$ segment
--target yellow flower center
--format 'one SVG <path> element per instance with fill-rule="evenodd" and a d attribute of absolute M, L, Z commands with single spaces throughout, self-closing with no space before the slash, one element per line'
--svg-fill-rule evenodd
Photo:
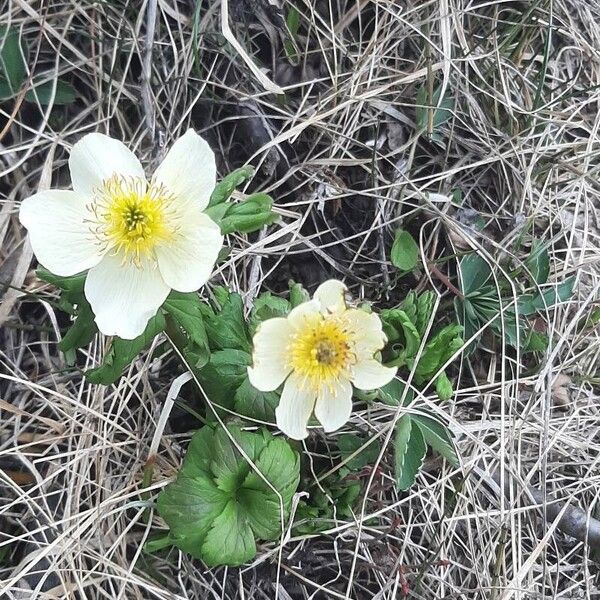
<path fill-rule="evenodd" d="M 149 185 L 143 179 L 113 175 L 110 179 L 106 180 L 96 194 L 92 208 L 96 218 L 94 232 L 105 248 L 124 255 L 124 259 L 140 265 L 141 259 L 151 256 L 156 244 L 172 241 L 178 229 L 174 222 L 175 215 L 172 206 L 173 197 L 161 186 Z"/>
<path fill-rule="evenodd" d="M 339 379 L 341 375 L 348 373 L 348 368 L 356 361 L 352 346 L 351 334 L 344 326 L 339 317 L 332 315 L 316 315 L 308 321 L 301 332 L 294 334 L 288 352 L 291 367 L 295 373 L 302 377 L 309 386 L 316 390 L 320 388 L 322 384 L 330 385 Z"/>

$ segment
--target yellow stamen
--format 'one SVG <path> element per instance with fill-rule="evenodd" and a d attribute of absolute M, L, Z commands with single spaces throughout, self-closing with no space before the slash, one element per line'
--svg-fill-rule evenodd
<path fill-rule="evenodd" d="M 177 232 L 176 220 L 172 204 L 173 198 L 162 186 L 152 185 L 148 186 L 145 180 L 138 178 L 112 175 L 95 194 L 92 210 L 96 218 L 94 232 L 105 249 L 124 254 L 124 260 L 129 260 L 139 266 L 142 258 L 150 256 L 157 243 L 171 242 Z"/>
<path fill-rule="evenodd" d="M 348 368 L 356 361 L 352 346 L 352 335 L 336 315 L 315 315 L 308 320 L 301 332 L 295 334 L 288 349 L 290 365 L 294 372 L 304 379 L 306 384 L 315 390 L 319 390 L 323 384 L 334 390 L 334 385 L 343 374 L 348 374 Z"/>

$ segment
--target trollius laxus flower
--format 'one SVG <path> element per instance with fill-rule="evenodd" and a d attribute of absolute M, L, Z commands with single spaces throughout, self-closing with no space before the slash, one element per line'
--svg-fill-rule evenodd
<path fill-rule="evenodd" d="M 338 429 L 349 419 L 352 408 L 352 386 L 362 390 L 377 389 L 393 379 L 397 369 L 383 366 L 375 355 L 384 345 L 386 340 L 378 315 L 346 306 L 344 284 L 334 279 L 321 284 L 311 300 L 294 308 L 286 318 L 272 318 L 261 323 L 254 336 L 253 365 L 248 370 L 250 381 L 254 387 L 262 391 L 272 391 L 284 384 L 279 405 L 276 410 L 276 418 L 278 427 L 291 438 L 302 439 L 308 435 L 306 426 L 312 412 L 328 433 Z"/>
<path fill-rule="evenodd" d="M 56 275 L 69 276 L 88 270 L 84 292 L 92 307 L 99 330 L 105 334 L 131 339 L 141 334 L 172 289 L 189 293 L 203 285 L 210 276 L 223 242 L 219 227 L 204 212 L 216 182 L 215 156 L 206 142 L 192 130 L 188 130 L 173 146 L 150 180 L 146 178 L 142 165 L 132 152 L 121 142 L 99 133 L 88 134 L 74 145 L 69 160 L 73 190 L 52 190 L 40 192 L 24 200 L 20 210 L 20 220 L 27 229 L 36 257 L 43 266 Z"/>

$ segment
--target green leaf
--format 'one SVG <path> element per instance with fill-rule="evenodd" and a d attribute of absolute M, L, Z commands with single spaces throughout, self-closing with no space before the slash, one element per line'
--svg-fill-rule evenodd
<path fill-rule="evenodd" d="M 203 305 L 202 310 L 204 318 L 204 322 L 211 349 L 218 350 L 232 348 L 250 352 L 251 348 L 243 312 L 243 303 L 240 295 L 235 293 L 230 293 L 223 288 L 223 293 L 217 288 L 214 293 L 219 295 L 218 301 L 221 305 L 221 309 L 214 313 L 208 306 Z"/>
<path fill-rule="evenodd" d="M 291 501 L 300 481 L 300 460 L 298 455 L 284 438 L 279 437 L 270 440 L 256 462 L 256 466 L 262 477 L 253 469 L 250 472 L 243 483 L 243 488 L 263 492 L 268 499 L 277 504 L 277 512 L 280 513 L 280 507 L 279 498 L 272 488 L 276 490 L 281 496 L 284 509 L 289 509 Z M 272 537 L 262 536 L 266 539 L 275 539 L 280 529 L 279 517 L 277 527 L 273 529 Z"/>
<path fill-rule="evenodd" d="M 547 350 L 549 343 L 549 339 L 547 335 L 541 332 L 536 331 L 532 329 L 530 332 L 525 344 L 525 352 L 544 352 Z"/>
<path fill-rule="evenodd" d="M 417 475 L 423 463 L 426 453 L 426 445 L 423 434 L 419 426 L 414 422 L 409 414 L 405 414 L 397 422 L 394 439 L 395 476 L 397 485 L 400 490 L 408 490 L 414 483 Z"/>
<path fill-rule="evenodd" d="M 518 298 L 518 311 L 520 316 L 525 316 L 533 314 L 537 312 L 543 313 L 547 309 L 559 303 L 568 301 L 572 297 L 575 278 L 571 277 L 557 285 L 554 285 L 537 294 L 525 294 Z"/>
<path fill-rule="evenodd" d="M 85 281 L 87 274 L 87 272 L 67 277 L 62 277 L 55 275 L 43 267 L 40 267 L 35 271 L 38 278 L 59 288 L 66 291 L 77 292 L 83 293 Z"/>
<path fill-rule="evenodd" d="M 189 347 L 187 350 L 193 353 L 195 367 L 200 368 L 206 364 L 210 357 L 210 351 L 207 334 L 204 325 L 202 302 L 195 292 L 185 293 L 174 291 L 171 292 L 162 307 L 173 319 L 186 334 L 194 348 Z"/>
<path fill-rule="evenodd" d="M 600 321 L 600 305 L 586 315 L 581 318 L 578 323 L 577 330 L 578 331 L 594 328 Z"/>
<path fill-rule="evenodd" d="M 33 103 L 38 102 L 43 106 L 50 104 L 52 97 L 54 82 L 49 81 L 37 84 L 33 83 L 33 88 L 26 93 L 25 100 Z M 56 83 L 56 88 L 53 100 L 53 105 L 67 105 L 73 103 L 77 96 L 75 88 L 68 83 L 58 80 Z"/>
<path fill-rule="evenodd" d="M 158 497 L 157 506 L 159 513 L 169 526 L 171 543 L 195 557 L 202 558 L 202 544 L 217 517 L 223 512 L 229 500 L 228 495 L 218 489 L 209 474 L 201 471 L 186 471 L 182 470 L 174 483 L 167 486 L 161 492 Z"/>
<path fill-rule="evenodd" d="M 126 340 L 115 337 L 112 342 L 110 349 L 106 355 L 102 366 L 86 371 L 85 376 L 89 382 L 96 384 L 110 385 L 119 379 L 124 368 L 144 349 L 149 346 L 155 337 L 164 330 L 165 324 L 164 316 L 159 313 L 150 319 L 144 332 L 139 336 L 132 340 Z"/>
<path fill-rule="evenodd" d="M 391 251 L 391 263 L 402 271 L 411 271 L 417 266 L 419 258 L 419 247 L 409 232 L 398 228 L 396 232 L 395 239 Z"/>
<path fill-rule="evenodd" d="M 240 185 L 245 181 L 253 176 L 254 172 L 254 167 L 247 165 L 233 171 L 221 180 L 216 186 L 210 197 L 208 207 L 212 207 L 222 203 L 228 200 L 236 187 Z"/>
<path fill-rule="evenodd" d="M 246 198 L 243 202 L 237 203 L 231 203 L 226 213 L 220 220 L 221 233 L 224 235 L 235 232 L 246 233 L 250 233 L 258 230 L 265 226 L 273 223 L 279 219 L 278 215 L 272 211 L 273 200 L 269 195 L 262 193 L 256 193 Z"/>
<path fill-rule="evenodd" d="M 76 312 L 76 319 L 62 339 L 59 344 L 60 350 L 65 353 L 86 346 L 91 342 L 98 330 L 95 322 L 93 313 L 90 305 L 82 294 L 78 300 Z"/>
<path fill-rule="evenodd" d="M 444 371 L 436 378 L 435 385 L 436 392 L 440 400 L 446 401 L 451 399 L 453 394 L 453 388 L 451 382 Z"/>
<path fill-rule="evenodd" d="M 491 269 L 486 260 L 481 256 L 474 253 L 463 257 L 460 262 L 461 292 L 466 296 L 485 285 L 492 275 Z"/>
<path fill-rule="evenodd" d="M 275 418 L 275 409 L 279 403 L 280 397 L 277 392 L 261 392 L 251 385 L 247 376 L 234 393 L 234 410 L 241 415 L 248 418 L 266 422 L 274 422 Z"/>
<path fill-rule="evenodd" d="M 16 28 L 12 28 L 2 25 L 0 28 L 0 80 L 4 84 L 0 90 L 0 99 L 5 99 L 15 96 L 21 88 L 26 76 L 26 63 L 28 51 L 26 46 L 20 35 L 20 31 Z"/>
<path fill-rule="evenodd" d="M 310 295 L 306 289 L 299 283 L 290 280 L 289 284 L 290 296 L 289 303 L 290 301 L 290 308 L 294 308 L 299 305 L 310 300 Z"/>
<path fill-rule="evenodd" d="M 232 426 L 227 430 L 220 428 L 215 431 L 212 442 L 213 446 L 210 467 L 215 482 L 218 488 L 230 495 L 235 495 L 250 471 L 250 467 L 246 460 L 240 453 L 239 448 L 245 453 L 250 461 L 255 461 L 265 448 L 269 438 L 246 431 L 237 426 Z"/>
<path fill-rule="evenodd" d="M 421 338 L 424 336 L 432 316 L 435 302 L 435 296 L 433 292 L 428 291 L 419 295 L 417 299 L 417 311 L 415 324 L 418 332 Z"/>
<path fill-rule="evenodd" d="M 454 105 L 454 99 L 445 95 L 440 104 L 439 102 L 441 90 L 441 86 L 436 88 L 431 99 L 428 98 L 428 88 L 424 86 L 418 89 L 416 100 L 416 121 L 419 131 L 426 131 L 432 134 L 444 123 L 451 118 Z M 433 116 L 429 117 L 432 110 Z"/>
<path fill-rule="evenodd" d="M 366 446 L 367 440 L 355 434 L 343 434 L 338 436 L 337 441 L 342 461 L 356 452 L 359 452 L 344 465 L 351 470 L 360 470 L 368 465 L 375 463 L 379 455 L 381 447 L 378 441 L 373 442 Z"/>
<path fill-rule="evenodd" d="M 414 290 L 410 290 L 407 295 L 402 302 L 399 307 L 408 317 L 410 321 L 416 325 L 417 323 L 417 312 L 418 298 L 417 294 Z"/>
<path fill-rule="evenodd" d="M 240 505 L 232 498 L 227 504 L 221 514 L 216 517 L 211 528 L 206 537 L 202 546 L 202 558 L 209 567 L 224 565 L 237 566 L 251 560 L 256 554 L 256 545 L 253 533 L 247 521 L 247 516 Z"/>
<path fill-rule="evenodd" d="M 250 321 L 250 328 L 252 332 L 256 330 L 257 326 L 262 322 L 271 318 L 280 317 L 285 317 L 291 309 L 290 303 L 285 299 L 277 296 L 273 296 L 270 292 L 264 292 L 256 298 L 251 314 Z"/>
<path fill-rule="evenodd" d="M 298 57 L 294 39 L 298 32 L 300 21 L 300 12 L 293 6 L 289 8 L 286 20 L 286 23 L 290 38 L 284 41 L 284 49 L 289 60 L 294 64 L 297 62 Z"/>
<path fill-rule="evenodd" d="M 211 354 L 209 362 L 199 371 L 198 375 L 204 391 L 210 400 L 226 408 L 234 408 L 235 396 L 238 389 L 247 377 L 247 367 L 251 362 L 251 354 L 242 350 L 228 348 L 223 350 L 215 351 Z"/>
<path fill-rule="evenodd" d="M 461 335 L 463 329 L 460 325 L 450 324 L 435 334 L 431 340 L 425 347 L 418 363 L 415 369 L 415 378 L 422 381 L 432 377 L 448 359 L 456 353 L 463 345 L 463 341 Z"/>
<path fill-rule="evenodd" d="M 538 284 L 544 284 L 548 279 L 550 268 L 548 251 L 546 245 L 541 241 L 537 239 L 533 241 L 531 252 L 525 263 L 525 265 L 531 273 L 535 282 Z"/>
<path fill-rule="evenodd" d="M 465 298 L 463 299 L 456 297 L 454 300 L 454 307 L 456 316 L 458 321 L 463 327 L 465 341 L 471 339 L 480 328 L 481 326 L 479 319 L 469 299 Z M 479 336 L 478 336 L 465 346 L 464 351 L 466 355 L 471 354 L 475 349 Z"/>
<path fill-rule="evenodd" d="M 403 397 L 402 405 L 407 406 L 411 404 L 414 398 L 414 392 L 410 387 L 404 396 L 404 391 L 406 387 L 406 384 L 398 378 L 394 378 L 387 384 L 381 387 L 378 391 L 379 399 L 385 404 L 391 406 L 398 406 Z"/>
<path fill-rule="evenodd" d="M 400 344 L 405 348 L 404 357 L 414 356 L 418 350 L 420 345 L 420 337 L 416 328 L 408 315 L 401 309 L 396 308 L 394 309 L 385 309 L 380 312 L 380 318 L 382 322 L 383 330 L 387 337 L 389 344 L 397 345 L 396 343 Z"/>
<path fill-rule="evenodd" d="M 250 470 L 241 488 L 245 494 L 245 506 L 252 529 L 257 536 L 263 539 L 272 540 L 277 538 L 282 529 L 282 518 L 288 513 L 292 498 L 298 486 L 300 478 L 300 461 L 298 455 L 283 438 L 273 438 L 267 445 L 256 462 L 256 466 L 262 477 L 254 470 Z M 282 503 L 280 503 L 279 497 L 272 487 L 281 495 Z"/>
<path fill-rule="evenodd" d="M 425 441 L 431 448 L 447 459 L 450 463 L 454 465 L 458 464 L 458 458 L 452 440 L 452 434 L 443 424 L 433 418 L 421 415 L 412 414 L 411 417 L 414 423 L 418 425 Z"/>
<path fill-rule="evenodd" d="M 292 498 L 298 486 L 300 475 L 299 457 L 284 438 L 275 438 L 265 429 L 254 432 L 243 431 L 238 426 L 229 426 L 227 431 L 205 426 L 194 435 L 177 479 L 162 490 L 159 496 L 157 506 L 160 514 L 170 527 L 169 540 L 176 546 L 205 561 L 209 566 L 228 565 L 239 565 L 252 559 L 256 552 L 256 538 L 268 540 L 276 539 L 282 529 L 281 518 L 287 519 Z M 238 444 L 264 477 L 258 475 L 237 448 Z"/>

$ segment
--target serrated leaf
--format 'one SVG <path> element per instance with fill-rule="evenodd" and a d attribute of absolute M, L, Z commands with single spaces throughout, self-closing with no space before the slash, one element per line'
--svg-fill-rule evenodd
<path fill-rule="evenodd" d="M 119 379 L 124 368 L 129 365 L 134 358 L 144 349 L 149 346 L 155 337 L 165 329 L 165 320 L 163 314 L 159 313 L 151 318 L 144 332 L 139 336 L 132 340 L 126 340 L 115 337 L 112 342 L 109 350 L 104 359 L 103 363 L 100 367 L 89 370 L 85 372 L 86 379 L 91 383 L 97 384 L 110 385 Z"/>
<path fill-rule="evenodd" d="M 394 378 L 387 384 L 378 389 L 378 393 L 379 399 L 385 404 L 391 406 L 398 406 L 403 398 L 402 406 L 407 406 L 411 404 L 414 398 L 414 391 L 410 388 L 405 392 L 406 384 L 398 378 Z"/>
<path fill-rule="evenodd" d="M 197 558 L 202 558 L 202 544 L 214 521 L 224 510 L 229 500 L 228 495 L 219 490 L 208 473 L 198 471 L 193 474 L 182 471 L 178 476 L 176 482 L 165 487 L 158 496 L 157 505 L 159 513 L 169 526 L 171 543 Z"/>
<path fill-rule="evenodd" d="M 399 308 L 405 312 L 409 319 L 412 323 L 417 324 L 417 310 L 418 298 L 416 293 L 414 290 L 410 290 L 405 298 L 401 304 Z"/>
<path fill-rule="evenodd" d="M 452 440 L 451 432 L 440 422 L 430 417 L 413 414 L 411 417 L 421 430 L 425 442 L 434 450 L 446 458 L 452 464 L 458 464 L 458 458 Z"/>
<path fill-rule="evenodd" d="M 459 268 L 461 283 L 461 290 L 464 296 L 467 296 L 476 290 L 484 286 L 490 278 L 492 274 L 491 268 L 485 259 L 481 256 L 474 253 L 463 257 L 460 262 L 460 268 Z"/>
<path fill-rule="evenodd" d="M 216 517 L 211 528 L 206 537 L 202 546 L 202 558 L 209 567 L 224 565 L 235 566 L 240 565 L 252 559 L 256 554 L 256 546 L 254 536 L 247 520 L 247 516 L 236 501 L 231 499 L 227 504 L 221 514 Z"/>
<path fill-rule="evenodd" d="M 236 187 L 240 185 L 245 181 L 253 176 L 254 172 L 254 167 L 247 165 L 233 171 L 222 179 L 216 186 L 210 197 L 208 207 L 212 207 L 222 203 L 228 200 Z"/>
<path fill-rule="evenodd" d="M 394 309 L 385 309 L 380 312 L 383 330 L 386 335 L 389 344 L 393 344 L 400 343 L 405 350 L 404 356 L 414 356 L 418 350 L 420 343 L 420 337 L 415 326 L 408 315 L 402 309 L 396 308 Z"/>
<path fill-rule="evenodd" d="M 261 491 L 277 499 L 277 504 L 279 504 L 277 496 L 273 491 L 271 486 L 277 490 L 282 498 L 284 506 L 289 506 L 299 482 L 299 457 L 284 438 L 279 437 L 270 439 L 255 462 L 256 469 L 264 476 L 260 477 L 254 469 L 250 470 L 243 483 L 243 488 Z M 270 485 L 265 482 L 266 478 Z"/>
<path fill-rule="evenodd" d="M 33 103 L 38 102 L 43 106 L 50 104 L 52 97 L 54 82 L 48 81 L 43 83 L 33 83 L 33 88 L 26 93 L 25 100 Z M 56 89 L 54 93 L 53 105 L 68 105 L 75 101 L 77 94 L 75 88 L 68 83 L 58 80 L 56 83 Z"/>
<path fill-rule="evenodd" d="M 268 319 L 278 317 L 285 317 L 291 309 L 290 303 L 285 299 L 278 296 L 274 296 L 269 292 L 264 292 L 256 298 L 251 314 L 250 321 L 250 328 L 252 332 L 255 331 L 259 323 Z"/>
<path fill-rule="evenodd" d="M 397 422 L 394 439 L 394 454 L 396 483 L 400 490 L 408 490 L 414 483 L 417 475 L 423 463 L 426 453 L 426 445 L 423 434 L 419 426 L 413 422 L 410 414 L 405 414 Z"/>
<path fill-rule="evenodd" d="M 241 415 L 251 419 L 255 419 L 261 421 L 274 422 L 275 418 L 275 409 L 279 403 L 280 397 L 277 392 L 261 392 L 251 385 L 247 376 L 234 393 L 234 410 Z"/>
<path fill-rule="evenodd" d="M 548 279 L 550 268 L 548 251 L 546 245 L 540 240 L 535 239 L 533 242 L 531 252 L 525 263 L 526 266 L 532 274 L 534 281 L 538 284 L 544 284 Z"/>
<path fill-rule="evenodd" d="M 255 432 L 244 431 L 235 426 L 229 426 L 227 430 L 214 430 L 206 425 L 194 435 L 181 470 L 176 480 L 161 491 L 157 504 L 160 515 L 170 527 L 169 539 L 174 545 L 205 561 L 209 566 L 242 564 L 253 558 L 256 552 L 255 536 L 261 539 L 276 539 L 281 529 L 281 517 L 287 518 L 292 497 L 296 490 L 300 478 L 299 458 L 284 438 L 275 438 L 265 429 Z M 268 484 L 258 475 L 237 448 L 237 443 L 266 479 Z M 283 516 L 281 510 L 280 496 L 283 502 Z"/>
<path fill-rule="evenodd" d="M 345 466 L 351 470 L 359 470 L 368 465 L 375 463 L 379 455 L 381 447 L 378 441 L 372 442 L 366 447 L 367 440 L 355 434 L 343 434 L 338 436 L 337 441 L 342 461 L 359 450 L 358 454 L 348 461 Z"/>
<path fill-rule="evenodd" d="M 410 233 L 404 230 L 398 229 L 396 233 L 390 256 L 392 264 L 402 271 L 410 271 L 414 269 L 418 263 L 419 259 L 419 247 Z"/>
<path fill-rule="evenodd" d="M 266 447 L 267 439 L 260 435 L 245 431 L 238 427 L 232 426 L 227 430 L 219 429 L 214 433 L 212 442 L 213 446 L 211 463 L 210 467 L 217 487 L 231 495 L 240 487 L 250 471 L 250 466 L 240 453 L 238 447 L 242 449 L 250 461 L 255 461 Z"/>
<path fill-rule="evenodd" d="M 211 354 L 209 362 L 197 373 L 205 393 L 211 401 L 227 408 L 234 408 L 235 393 L 247 377 L 247 367 L 251 362 L 251 355 L 242 350 L 228 348 L 223 350 L 216 351 Z"/>
<path fill-rule="evenodd" d="M 421 338 L 424 336 L 432 316 L 435 299 L 434 293 L 427 291 L 418 296 L 417 301 L 417 311 L 415 325 L 418 332 Z"/>
<path fill-rule="evenodd" d="M 203 303 L 195 292 L 189 293 L 176 292 L 172 290 L 162 307 L 173 319 L 181 328 L 194 346 L 194 348 L 188 348 L 188 353 L 193 353 L 194 367 L 200 368 L 208 362 L 210 355 L 210 351 L 207 334 L 205 329 L 202 308 Z"/>
<path fill-rule="evenodd" d="M 202 308 L 204 323 L 210 346 L 212 350 L 239 349 L 247 352 L 251 351 L 251 343 L 248 334 L 243 312 L 243 304 L 241 296 L 236 293 L 230 293 L 226 290 L 220 291 L 218 287 L 215 291 L 215 295 L 220 294 L 217 299 L 220 304 L 220 309 L 215 312 L 204 304 Z"/>
<path fill-rule="evenodd" d="M 561 302 L 566 302 L 572 297 L 575 278 L 571 277 L 561 283 L 548 288 L 537 294 L 525 294 L 518 298 L 518 311 L 520 316 L 527 316 L 538 312 L 542 313 L 547 309 Z"/>
<path fill-rule="evenodd" d="M 26 76 L 26 67 L 27 47 L 17 28 L 9 27 L 2 25 L 0 28 L 0 79 L 4 85 L 0 91 L 0 99 L 5 99 L 15 96 L 20 90 Z"/>
<path fill-rule="evenodd" d="M 434 335 L 432 339 L 425 346 L 415 370 L 415 377 L 419 380 L 424 380 L 429 378 L 435 374 L 440 368 L 455 352 L 462 347 L 463 343 L 461 336 L 463 329 L 460 325 L 451 324 L 446 326 Z"/>

